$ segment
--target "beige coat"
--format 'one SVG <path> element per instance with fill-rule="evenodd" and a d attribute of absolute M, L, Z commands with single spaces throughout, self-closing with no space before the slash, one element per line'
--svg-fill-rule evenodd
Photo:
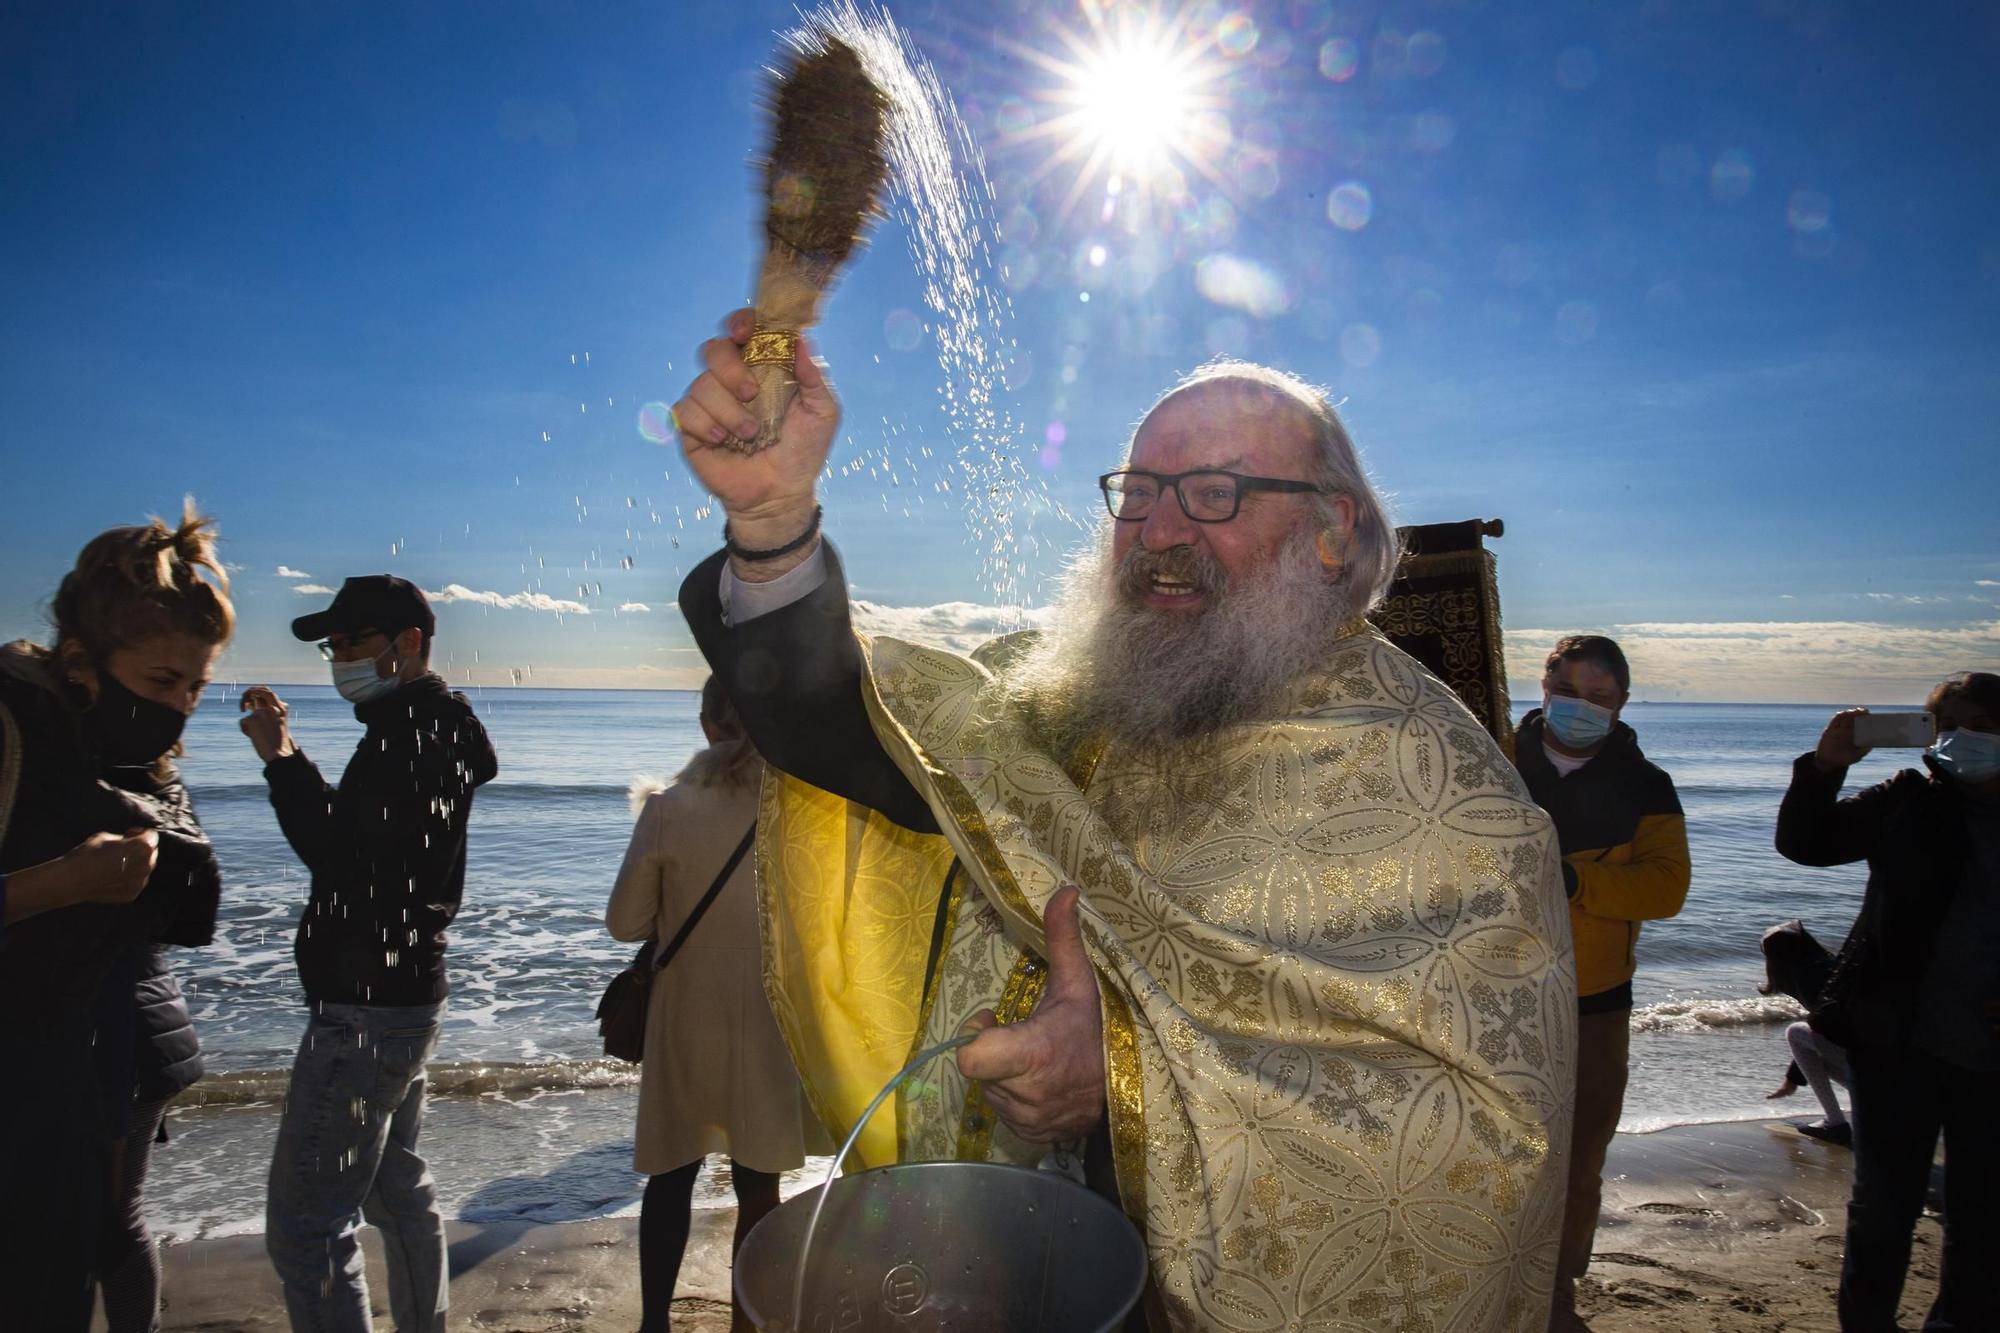
<path fill-rule="evenodd" d="M 711 1153 L 722 1153 L 752 1169 L 774 1174 L 801 1166 L 803 1102 L 793 1066 L 763 992 L 753 853 L 745 855 L 720 894 L 667 968 L 656 974 L 651 987 L 634 1154 L 634 1169 L 650 1175 L 668 1172 Z M 606 922 L 613 937 L 634 942 L 653 934 L 663 946 L 678 931 L 755 818 L 761 764 L 704 783 L 722 767 L 713 746 L 667 787 L 645 799 L 608 906 Z"/>

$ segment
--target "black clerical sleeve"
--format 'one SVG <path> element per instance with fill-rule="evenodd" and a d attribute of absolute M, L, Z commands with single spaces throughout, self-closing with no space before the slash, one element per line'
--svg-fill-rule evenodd
<path fill-rule="evenodd" d="M 819 587 L 799 601 L 733 626 L 723 623 L 719 583 L 726 553 L 719 551 L 693 569 L 681 587 L 679 606 L 704 656 L 723 682 L 750 737 L 764 758 L 783 772 L 875 810 L 901 826 L 928 834 L 938 828 L 924 800 L 902 775 L 875 736 L 863 699 L 863 665 L 851 625 L 844 572 L 830 547 L 823 547 L 827 575 Z"/>

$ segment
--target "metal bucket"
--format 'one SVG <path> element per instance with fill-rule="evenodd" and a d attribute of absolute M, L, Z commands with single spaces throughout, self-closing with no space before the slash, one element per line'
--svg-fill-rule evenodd
<path fill-rule="evenodd" d="M 966 1035 L 920 1053 L 880 1091 L 853 1127 L 820 1188 L 787 1201 L 752 1228 L 735 1257 L 733 1284 L 738 1303 L 757 1328 L 775 1333 L 1015 1333 L 1094 1333 L 1117 1328 L 1140 1296 L 1147 1264 L 1143 1241 L 1119 1208 L 1061 1174 L 982 1162 L 924 1162 L 878 1168 L 836 1180 L 839 1167 L 872 1114 L 904 1080 L 932 1058 L 973 1040 Z"/>
<path fill-rule="evenodd" d="M 991 1163 L 931 1162 L 877 1168 L 840 1179 L 830 1186 L 805 1279 L 805 1322 L 793 1320 L 794 1275 L 818 1191 L 797 1196 L 761 1221 L 746 1238 L 735 1260 L 734 1287 L 744 1311 L 759 1329 L 814 1333 L 884 1333 L 1042 1330 L 1046 1333 L 1083 1333 L 1116 1329 L 1139 1297 L 1147 1265 L 1142 1242 L 1128 1220 L 1105 1199 L 1059 1174 Z"/>

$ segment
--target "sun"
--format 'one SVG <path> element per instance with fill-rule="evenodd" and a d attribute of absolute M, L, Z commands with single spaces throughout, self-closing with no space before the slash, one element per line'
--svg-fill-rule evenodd
<path fill-rule="evenodd" d="M 1193 90 L 1185 76 L 1184 61 L 1163 43 L 1134 43 L 1094 52 L 1079 66 L 1066 99 L 1073 101 L 1074 131 L 1103 150 L 1108 165 L 1114 170 L 1142 174 L 1159 170 L 1187 137 Z"/>
<path fill-rule="evenodd" d="M 1034 94 L 1042 109 L 1032 124 L 1009 137 L 1011 142 L 1047 141 L 1051 150 L 1030 181 L 1072 164 L 1076 173 L 1063 207 L 1066 212 L 1099 181 L 1114 196 L 1129 187 L 1143 193 L 1177 195 L 1185 191 L 1190 168 L 1222 184 L 1214 163 L 1230 136 L 1219 84 L 1224 71 L 1209 35 L 1191 30 L 1184 13 L 1166 17 L 1156 10 L 1128 4 L 1109 12 L 1088 1 L 1082 8 L 1088 27 L 1081 32 L 1051 20 L 1061 51 L 1057 54 L 1014 44 L 1017 53 L 1052 77 L 1052 85 Z"/>

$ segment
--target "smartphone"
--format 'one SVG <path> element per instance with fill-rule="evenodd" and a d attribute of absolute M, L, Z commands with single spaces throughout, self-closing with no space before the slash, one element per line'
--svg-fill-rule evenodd
<path fill-rule="evenodd" d="M 1929 746 L 1935 739 L 1934 719 L 1926 712 L 1865 713 L 1855 719 L 1854 741 L 1857 746 L 1865 748 L 1897 747 L 1920 748 Z"/>

